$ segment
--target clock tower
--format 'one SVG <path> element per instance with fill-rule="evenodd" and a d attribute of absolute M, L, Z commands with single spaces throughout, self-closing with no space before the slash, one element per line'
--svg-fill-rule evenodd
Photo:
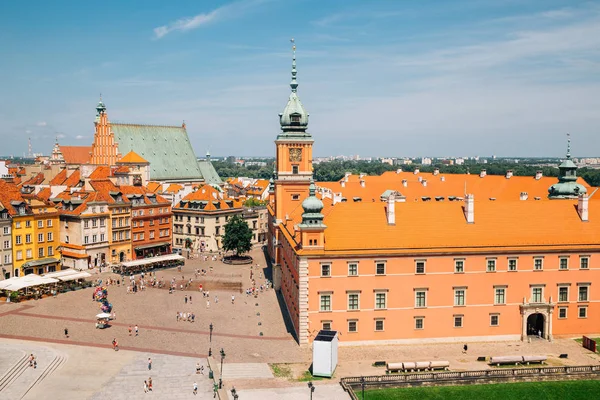
<path fill-rule="evenodd" d="M 280 120 L 281 132 L 275 141 L 276 147 L 276 178 L 274 182 L 275 190 L 275 222 L 282 222 L 290 212 L 300 205 L 303 200 L 309 195 L 309 186 L 313 175 L 312 156 L 312 150 L 313 140 L 311 134 L 307 132 L 308 119 L 309 115 L 304 108 L 297 94 L 296 47 L 292 38 L 293 47 L 292 78 L 290 85 L 291 91 L 285 110 L 279 114 Z"/>

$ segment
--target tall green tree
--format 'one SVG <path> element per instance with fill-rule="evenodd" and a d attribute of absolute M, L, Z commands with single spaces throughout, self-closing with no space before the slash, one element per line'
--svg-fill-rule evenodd
<path fill-rule="evenodd" d="M 225 226 L 225 234 L 223 240 L 223 249 L 226 251 L 235 251 L 236 255 L 240 256 L 250 251 L 251 247 L 252 231 L 248 225 L 240 215 L 236 215 L 232 218 L 231 218 Z"/>

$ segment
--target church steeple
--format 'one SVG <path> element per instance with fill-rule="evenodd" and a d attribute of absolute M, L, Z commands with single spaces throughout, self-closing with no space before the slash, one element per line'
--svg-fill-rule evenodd
<path fill-rule="evenodd" d="M 548 190 L 550 199 L 561 199 L 568 198 L 573 199 L 578 197 L 579 195 L 587 193 L 587 189 L 582 185 L 577 182 L 577 167 L 571 159 L 571 149 L 570 142 L 571 144 L 570 134 L 567 134 L 567 148 L 566 159 L 558 166 L 559 170 L 558 183 L 552 185 Z"/>

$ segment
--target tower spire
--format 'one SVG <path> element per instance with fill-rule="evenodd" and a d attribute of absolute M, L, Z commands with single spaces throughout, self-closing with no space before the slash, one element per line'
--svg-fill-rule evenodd
<path fill-rule="evenodd" d="M 567 133 L 567 141 L 568 143 L 567 148 L 567 152 L 566 156 L 568 160 L 569 159 L 571 158 L 570 149 L 570 141 L 571 143 L 570 135 L 571 134 Z"/>
<path fill-rule="evenodd" d="M 296 68 L 296 50 L 295 39 L 293 38 L 290 40 L 292 44 L 293 59 L 292 62 L 292 79 L 290 85 L 292 92 L 295 93 L 297 92 L 298 82 L 297 84 L 296 77 L 297 73 Z"/>

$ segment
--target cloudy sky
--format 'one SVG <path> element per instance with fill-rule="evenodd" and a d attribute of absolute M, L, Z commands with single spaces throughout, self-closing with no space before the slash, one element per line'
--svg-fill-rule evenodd
<path fill-rule="evenodd" d="M 315 139 L 315 155 L 408 156 L 480 155 L 517 156 L 559 156 L 565 153 L 565 134 L 571 132 L 574 156 L 600 155 L 600 1 L 548 0 L 426 0 L 414 1 L 306 0 L 176 1 L 127 2 L 107 0 L 99 3 L 84 1 L 5 2 L 0 17 L 0 155 L 21 155 L 27 151 L 27 138 L 31 136 L 34 152 L 49 153 L 57 135 L 61 144 L 88 145 L 92 142 L 96 104 L 101 92 L 111 120 L 119 122 L 176 125 L 184 120 L 198 156 L 209 150 L 214 155 L 273 156 L 275 138 L 279 130 L 278 115 L 285 106 L 290 89 L 291 36 L 297 44 L 299 95 L 310 114 L 309 128 Z"/>

